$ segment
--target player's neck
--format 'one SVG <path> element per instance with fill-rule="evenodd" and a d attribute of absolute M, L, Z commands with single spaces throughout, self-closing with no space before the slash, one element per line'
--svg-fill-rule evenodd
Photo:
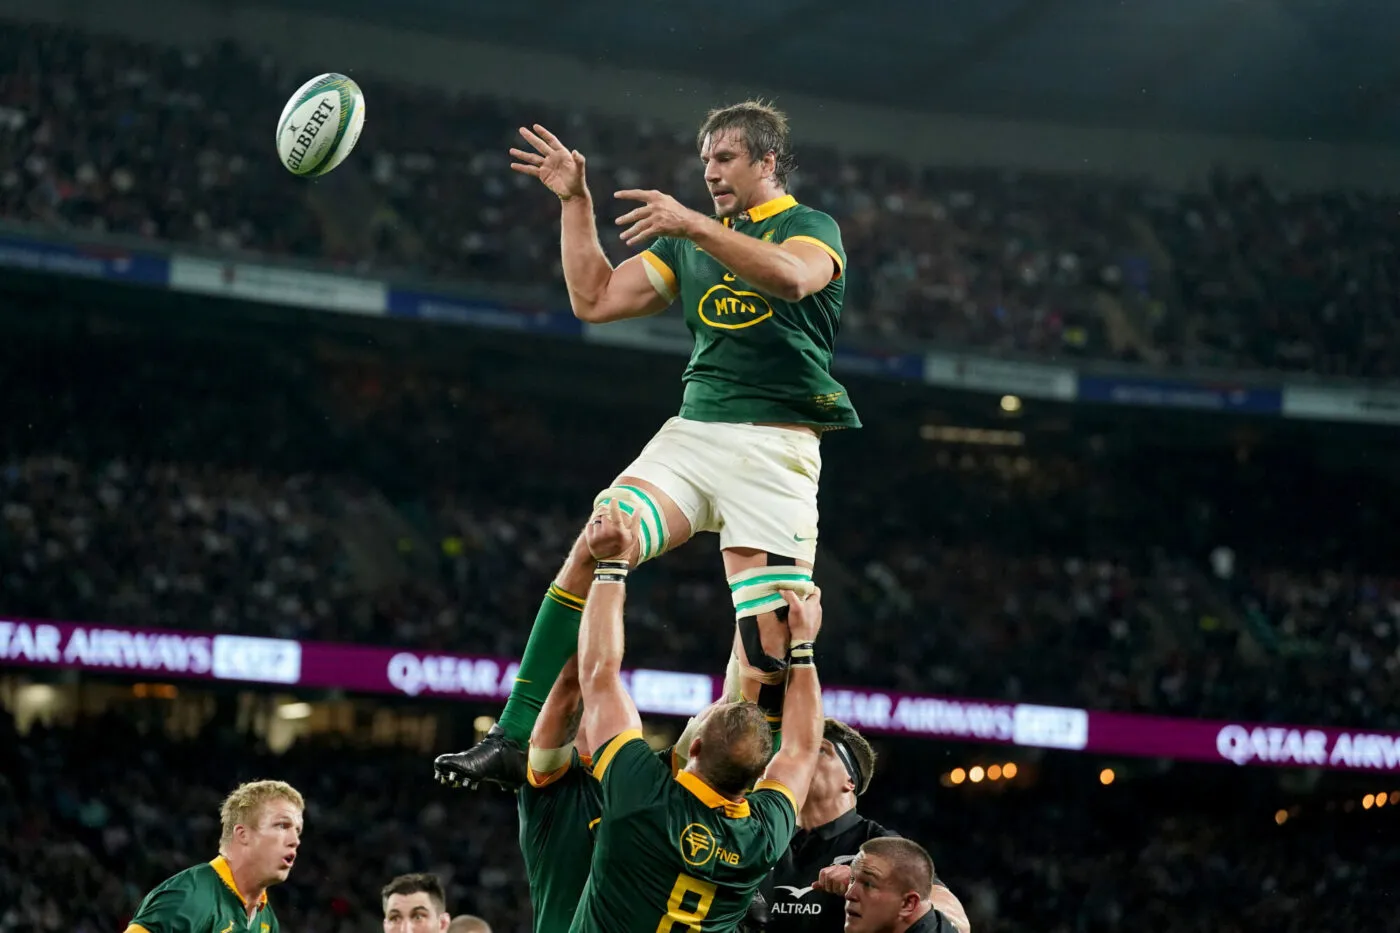
<path fill-rule="evenodd" d="M 243 900 L 250 917 L 255 913 L 268 887 L 266 883 L 256 877 L 250 865 L 234 860 L 225 855 L 225 861 L 228 862 L 237 891 Z"/>
<path fill-rule="evenodd" d="M 856 804 L 855 796 L 848 792 L 827 800 L 814 800 L 809 798 L 805 803 L 800 815 L 799 822 L 802 828 L 810 831 L 834 821 L 854 809 Z"/>

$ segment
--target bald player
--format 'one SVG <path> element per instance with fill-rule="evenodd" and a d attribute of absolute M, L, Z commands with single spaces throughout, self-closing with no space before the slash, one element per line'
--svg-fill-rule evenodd
<path fill-rule="evenodd" d="M 851 880 L 845 894 L 845 916 L 844 933 L 951 933 L 952 926 L 933 905 L 928 896 L 936 874 L 931 857 L 920 845 L 900 837 L 881 837 L 865 841 L 851 867 Z"/>
<path fill-rule="evenodd" d="M 447 929 L 447 933 L 491 933 L 491 929 L 488 923 L 482 918 L 471 915 L 460 915 L 452 920 Z"/>

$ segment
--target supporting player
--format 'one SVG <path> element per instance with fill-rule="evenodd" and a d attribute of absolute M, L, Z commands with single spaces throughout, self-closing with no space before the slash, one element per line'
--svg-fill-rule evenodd
<path fill-rule="evenodd" d="M 800 204 L 786 191 L 793 162 L 785 116 L 767 105 L 750 101 L 711 112 L 698 134 L 699 153 L 715 216 L 705 216 L 656 191 L 620 191 L 615 197 L 642 204 L 617 220 L 629 245 L 655 238 L 645 251 L 613 268 L 599 244 L 584 158 L 540 125 L 520 132 L 534 151 L 512 149 L 513 169 L 540 180 L 561 202 L 561 257 L 574 314 L 592 325 L 656 314 L 678 299 L 694 339 L 679 416 L 669 420 L 635 459 L 594 502 L 615 502 L 638 520 L 638 541 L 626 558 L 631 568 L 679 546 L 697 532 L 718 532 L 737 622 L 736 645 L 743 697 L 759 702 L 776 724 L 787 668 L 781 587 L 809 593 L 816 554 L 821 433 L 861 425 L 844 389 L 829 373 L 843 304 L 845 255 L 839 228 L 830 216 Z M 592 563 L 580 539 L 542 602 L 500 724 L 474 749 L 439 757 L 436 770 L 463 783 L 491 782 L 514 788 L 525 780 L 524 744 L 551 684 L 571 653 L 591 580 Z"/>
<path fill-rule="evenodd" d="M 591 746 L 581 725 L 582 709 L 576 658 L 570 660 L 552 688 L 530 737 L 528 783 L 518 791 L 519 837 L 528 880 L 535 933 L 556 933 L 567 930 L 578 908 L 590 871 L 595 834 L 603 813 L 601 787 L 592 772 Z M 656 757 L 674 774 L 677 763 L 685 759 L 664 748 Z M 713 706 L 699 713 L 692 721 L 692 729 L 702 722 Z"/>
<path fill-rule="evenodd" d="M 380 895 L 384 914 L 383 925 L 384 933 L 447 933 L 451 920 L 446 908 L 445 888 L 437 875 L 429 873 L 411 873 L 396 877 L 383 887 Z"/>
<path fill-rule="evenodd" d="M 926 851 L 916 843 L 900 837 L 885 837 L 870 840 L 863 844 L 851 867 L 851 880 L 845 892 L 845 933 L 948 933 L 949 926 L 945 918 L 933 906 L 926 893 L 936 876 L 932 860 Z"/>
<path fill-rule="evenodd" d="M 448 927 L 447 933 L 492 933 L 490 925 L 482 918 L 472 915 L 460 915 L 453 918 Z"/>
<path fill-rule="evenodd" d="M 257 781 L 240 785 L 223 802 L 220 814 L 222 827 L 218 856 L 211 861 L 186 869 L 167 879 L 146 895 L 125 933 L 222 933 L 233 929 L 275 933 L 281 929 L 267 898 L 267 889 L 287 879 L 297 855 L 303 824 L 304 801 L 300 793 L 282 781 Z"/>
<path fill-rule="evenodd" d="M 641 736 L 639 715 L 620 678 L 624 639 L 623 613 L 628 565 L 622 558 L 635 536 L 615 501 L 598 509 L 586 529 L 586 541 L 598 560 L 593 591 L 581 623 L 578 664 L 584 704 L 584 727 L 591 737 L 605 737 L 596 747 L 594 772 L 602 791 L 602 818 L 597 829 L 590 876 L 570 931 L 575 933 L 669 933 L 678 927 L 699 933 L 732 930 L 743 921 L 760 882 L 789 843 L 812 777 L 821 731 L 821 697 L 812 648 L 821 624 L 819 593 L 804 598 L 785 590 L 792 644 L 792 672 L 783 708 L 788 731 L 783 749 L 771 758 L 772 735 L 758 706 L 745 702 L 718 704 L 700 724 L 685 770 L 675 775 L 655 757 Z"/>
<path fill-rule="evenodd" d="M 865 738 L 848 724 L 827 718 L 812 784 L 798 821 L 802 827 L 762 888 L 770 909 L 766 933 L 840 933 L 845 922 L 844 895 L 850 883 L 852 862 L 862 844 L 874 838 L 897 838 L 898 834 L 857 812 L 857 797 L 867 790 L 875 774 L 876 754 Z M 970 933 L 967 917 L 961 903 L 935 874 L 926 897 L 958 933 Z"/>
<path fill-rule="evenodd" d="M 570 660 L 550 691 L 530 738 L 527 784 L 518 791 L 519 839 L 528 881 L 535 933 L 556 933 L 567 930 L 579 905 L 589 874 L 595 832 L 602 815 L 601 789 L 594 777 L 586 730 L 580 728 L 582 711 L 576 659 Z"/>

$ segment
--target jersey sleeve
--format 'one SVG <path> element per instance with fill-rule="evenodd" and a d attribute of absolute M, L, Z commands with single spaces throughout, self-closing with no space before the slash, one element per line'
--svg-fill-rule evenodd
<path fill-rule="evenodd" d="M 783 232 L 782 243 L 797 242 L 809 243 L 823 249 L 836 264 L 836 273 L 834 278 L 840 278 L 844 273 L 846 262 L 846 255 L 839 226 L 833 218 L 821 211 L 806 211 L 794 217 L 788 222 Z"/>
<path fill-rule="evenodd" d="M 130 923 L 128 930 L 134 927 L 149 933 L 194 933 L 188 913 L 185 909 L 192 897 L 192 892 L 185 887 L 167 886 L 153 891 L 144 899 Z"/>
<path fill-rule="evenodd" d="M 601 784 L 604 815 L 615 814 L 640 809 L 660 799 L 672 778 L 670 770 L 649 747 L 639 730 L 628 730 L 608 741 L 595 753 L 594 776 Z"/>
<path fill-rule="evenodd" d="M 641 255 L 648 279 L 659 294 L 668 301 L 673 301 L 680 295 L 679 280 L 677 270 L 679 266 L 679 241 L 670 237 L 657 238 Z"/>
<path fill-rule="evenodd" d="M 751 816 L 763 826 L 764 860 L 770 865 L 775 864 L 789 846 L 796 831 L 797 813 L 794 796 L 791 790 L 779 781 L 762 780 L 757 783 L 754 791 L 747 795 Z"/>

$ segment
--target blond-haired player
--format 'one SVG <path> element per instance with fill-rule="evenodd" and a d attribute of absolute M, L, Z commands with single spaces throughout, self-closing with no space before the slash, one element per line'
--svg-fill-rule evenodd
<path fill-rule="evenodd" d="M 240 784 L 223 802 L 220 813 L 222 828 L 217 857 L 176 874 L 147 893 L 125 933 L 231 933 L 235 930 L 256 933 L 279 933 L 279 924 L 268 901 L 267 889 L 287 879 L 297 856 L 303 825 L 304 799 L 296 789 L 283 781 L 264 780 Z"/>

